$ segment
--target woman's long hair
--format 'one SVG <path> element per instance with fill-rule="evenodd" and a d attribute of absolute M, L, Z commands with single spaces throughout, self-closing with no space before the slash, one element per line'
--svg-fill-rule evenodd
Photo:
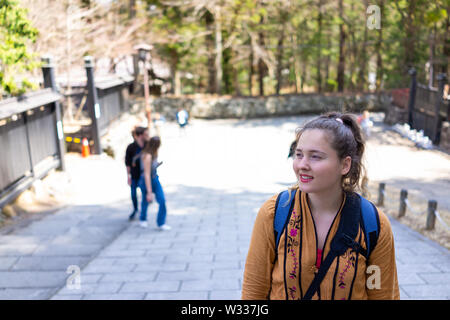
<path fill-rule="evenodd" d="M 146 141 L 142 152 L 150 154 L 152 158 L 152 160 L 156 159 L 158 156 L 158 150 L 161 145 L 161 142 L 160 137 L 156 136 L 154 136 L 148 141 Z"/>

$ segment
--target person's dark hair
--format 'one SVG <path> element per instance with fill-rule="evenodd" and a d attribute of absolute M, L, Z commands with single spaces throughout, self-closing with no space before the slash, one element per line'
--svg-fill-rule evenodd
<path fill-rule="evenodd" d="M 319 129 L 327 131 L 330 143 L 333 149 L 337 152 L 339 159 L 343 159 L 348 156 L 352 158 L 351 167 L 348 173 L 342 178 L 342 186 L 345 191 L 352 192 L 358 189 L 367 194 L 367 179 L 365 167 L 363 163 L 363 159 L 365 148 L 365 141 L 360 127 L 356 119 L 353 115 L 346 113 L 331 112 L 322 115 L 308 122 L 302 127 L 296 129 L 296 144 L 304 131 L 312 129 Z"/>
<path fill-rule="evenodd" d="M 151 137 L 151 139 L 145 143 L 143 150 L 144 153 L 148 153 L 151 155 L 152 159 L 156 159 L 158 156 L 158 150 L 161 145 L 161 141 L 159 136 L 153 136 L 155 137 Z"/>
<path fill-rule="evenodd" d="M 137 126 L 134 130 L 134 133 L 136 137 L 141 136 L 143 134 L 144 134 L 145 131 L 149 129 L 147 128 L 138 126 L 138 128 Z"/>

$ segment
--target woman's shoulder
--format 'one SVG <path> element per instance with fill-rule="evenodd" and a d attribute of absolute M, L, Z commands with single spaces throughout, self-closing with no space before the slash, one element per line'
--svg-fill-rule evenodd
<path fill-rule="evenodd" d="M 384 211 L 379 208 L 380 207 L 375 206 L 377 210 L 378 214 L 378 219 L 380 227 L 380 234 L 385 233 L 391 234 L 392 232 L 391 224 L 389 218 L 384 212 Z"/>
<path fill-rule="evenodd" d="M 264 202 L 261 206 L 259 210 L 258 217 L 261 219 L 273 221 L 275 214 L 275 209 L 277 200 L 279 193 L 277 193 L 272 196 Z"/>

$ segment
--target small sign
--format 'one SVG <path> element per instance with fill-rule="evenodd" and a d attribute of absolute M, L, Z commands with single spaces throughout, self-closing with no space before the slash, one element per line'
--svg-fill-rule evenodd
<path fill-rule="evenodd" d="M 100 106 L 97 102 L 94 106 L 95 113 L 95 117 L 98 119 L 100 118 L 101 114 L 100 110 Z"/>
<path fill-rule="evenodd" d="M 62 122 L 60 119 L 57 123 L 57 130 L 58 140 L 62 140 L 63 138 L 63 133 Z"/>

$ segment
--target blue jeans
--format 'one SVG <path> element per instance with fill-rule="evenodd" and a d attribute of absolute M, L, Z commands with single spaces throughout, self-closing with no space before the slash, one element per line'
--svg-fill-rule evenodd
<path fill-rule="evenodd" d="M 164 224 L 166 219 L 167 212 L 165 200 L 165 197 L 158 175 L 157 175 L 151 179 L 152 191 L 155 195 L 156 200 L 159 206 L 157 217 L 157 225 L 160 226 Z M 142 192 L 141 212 L 140 219 L 142 221 L 147 221 L 147 210 L 149 204 L 146 199 L 147 193 L 147 189 L 145 185 L 145 179 L 142 175 L 139 181 L 139 186 Z"/>
<path fill-rule="evenodd" d="M 139 179 L 132 179 L 130 189 L 131 187 L 131 197 L 133 205 L 134 211 L 135 212 L 139 211 L 138 210 L 138 209 L 137 190 L 139 182 Z"/>

